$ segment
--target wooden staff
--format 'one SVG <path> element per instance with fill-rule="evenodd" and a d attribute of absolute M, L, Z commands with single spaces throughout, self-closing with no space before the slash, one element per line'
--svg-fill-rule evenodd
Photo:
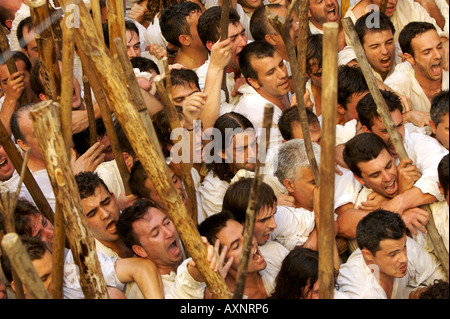
<path fill-rule="evenodd" d="M 378 87 L 370 65 L 365 55 L 364 51 L 354 28 L 354 25 L 351 18 L 346 18 L 342 20 L 342 22 L 345 31 L 355 52 L 358 63 L 362 71 L 369 88 L 371 94 L 377 106 L 377 111 L 389 134 L 390 139 L 400 160 L 407 159 L 408 155 L 405 149 L 400 135 L 396 129 L 395 125 L 392 120 L 388 107 Z M 447 274 L 447 278 L 449 278 L 449 256 L 442 239 L 437 230 L 431 213 L 431 217 L 426 226 L 427 231 L 434 248 L 435 254 L 445 269 Z M 428 205 L 425 205 L 420 207 L 430 212 Z"/>
<path fill-rule="evenodd" d="M 318 230 L 319 274 L 319 299 L 333 299 L 334 293 L 334 268 L 333 259 L 334 237 L 334 205 L 335 153 L 336 128 L 337 106 L 337 77 L 338 63 L 337 59 L 338 47 L 338 36 L 339 24 L 334 22 L 323 24 L 324 35 L 323 40 L 323 83 L 322 98 L 324 109 L 323 108 L 322 135 L 321 154 L 320 177 L 322 181 L 327 181 L 326 185 L 320 186 L 320 211 L 319 218 L 320 222 L 316 226 Z"/>
<path fill-rule="evenodd" d="M 45 0 L 36 0 L 31 2 L 30 3 L 30 11 L 32 22 L 34 26 L 36 42 L 38 47 L 40 64 L 40 72 L 46 93 L 49 98 L 55 101 L 59 101 L 61 90 L 61 75 L 53 38 L 53 32 L 51 26 L 51 21 L 49 11 Z"/>
<path fill-rule="evenodd" d="M 99 36 L 102 42 L 104 41 L 104 37 L 102 23 L 101 10 L 100 5 L 100 1 L 94 0 L 95 1 L 91 1 L 91 5 L 92 17 Z"/>
<path fill-rule="evenodd" d="M 229 13 L 230 9 L 230 0 L 222 0 L 221 3 L 222 9 L 221 13 L 220 28 L 220 41 L 222 41 L 228 38 Z M 230 99 L 226 81 L 226 66 L 223 71 L 222 78 L 222 89 L 225 93 L 226 101 L 228 104 Z"/>
<path fill-rule="evenodd" d="M 69 159 L 65 150 L 64 142 L 61 135 L 59 122 L 58 105 L 51 100 L 47 100 L 36 104 L 30 109 L 30 115 L 43 158 L 54 193 L 57 202 L 63 215 L 65 228 L 72 254 L 75 262 L 78 266 L 80 270 L 80 284 L 86 299 L 95 299 L 108 298 L 107 288 L 102 274 L 95 247 L 95 243 L 89 229 L 85 215 L 83 211 L 80 197 L 74 177 L 70 167 Z"/>
<path fill-rule="evenodd" d="M 28 168 L 26 168 L 23 180 L 28 190 L 40 212 L 53 224 L 54 219 L 54 215 L 53 211 L 38 185 L 36 181 Z M 24 158 L 23 160 L 22 156 L 11 139 L 2 122 L 0 120 L 0 143 L 4 148 L 15 169 L 19 172 L 23 166 Z"/>
<path fill-rule="evenodd" d="M 88 116 L 89 126 L 89 130 L 90 142 L 89 142 L 91 146 L 97 142 L 97 134 L 96 121 L 92 98 L 91 89 L 89 81 L 87 77 L 88 76 L 83 75 L 82 79 L 84 92 L 84 100 Z M 85 74 L 85 71 L 83 71 L 83 74 Z"/>
<path fill-rule="evenodd" d="M 118 140 L 107 99 L 100 83 L 96 75 L 90 66 L 89 60 L 83 52 L 79 51 L 79 55 L 82 62 L 84 73 L 87 77 L 99 107 L 101 114 L 114 156 L 124 186 L 124 190 L 127 195 L 132 194 L 131 189 L 129 184 L 130 174 L 123 157 L 121 148 Z"/>
<path fill-rule="evenodd" d="M 133 102 L 127 89 L 121 81 L 119 71 L 115 69 L 113 60 L 104 43 L 98 41 L 95 35 L 93 22 L 85 6 L 80 2 L 80 23 L 83 27 L 76 30 L 76 43 L 79 50 L 84 52 L 91 62 L 92 68 L 101 83 L 110 103 L 114 108 L 115 113 L 143 166 L 148 176 L 154 185 L 158 194 L 161 198 L 169 216 L 174 223 L 185 245 L 186 251 L 194 260 L 198 269 L 211 291 L 214 298 L 229 298 L 231 294 L 223 278 L 217 273 L 212 271 L 206 259 L 207 255 L 206 248 L 194 223 L 188 215 L 186 208 L 172 181 L 159 144 L 153 127 L 152 136 L 148 135 L 140 117 L 136 106 Z M 63 3 L 67 0 L 61 0 Z"/>
<path fill-rule="evenodd" d="M 60 52 L 62 49 L 63 44 L 62 40 L 63 36 L 61 27 L 60 22 L 62 16 L 61 11 L 62 13 L 61 9 L 56 10 L 48 0 L 47 1 L 47 7 L 48 7 L 51 26 L 56 44 L 58 49 L 55 51 L 59 60 L 61 58 L 61 54 Z"/>
<path fill-rule="evenodd" d="M 173 100 L 167 95 L 169 95 L 167 91 L 164 87 L 163 78 L 160 76 L 156 76 L 154 80 L 157 90 L 159 96 L 165 108 L 170 124 L 172 132 L 177 129 L 182 129 L 179 118 L 178 113 L 173 103 Z M 198 222 L 198 212 L 196 198 L 196 194 L 194 184 L 191 173 L 191 167 L 190 163 L 183 160 L 183 156 L 181 156 L 182 159 L 180 163 L 181 169 L 181 175 L 188 196 L 188 200 L 192 209 L 190 216 L 195 224 L 199 223 Z M 179 135 L 177 143 L 183 143 L 182 149 L 187 149 L 185 148 L 190 147 L 191 143 L 186 143 L 184 137 Z M 194 152 L 190 148 L 189 152 Z"/>
<path fill-rule="evenodd" d="M 286 47 L 286 49 L 291 67 L 295 93 L 297 97 L 297 101 L 300 120 L 303 136 L 305 143 L 305 147 L 316 185 L 320 186 L 320 177 L 318 165 L 313 152 L 311 138 L 307 119 L 306 110 L 303 100 L 305 89 L 302 90 L 301 83 L 302 82 L 298 63 L 294 45 L 289 34 L 290 24 L 290 17 L 297 6 L 298 0 L 293 0 L 289 6 L 286 18 L 271 14 L 266 7 L 267 18 L 275 29 L 282 37 Z"/>
<path fill-rule="evenodd" d="M 264 175 L 260 173 L 261 166 L 264 166 L 265 160 L 260 161 L 259 156 L 257 156 L 255 171 L 255 177 L 252 186 L 248 205 L 246 211 L 246 217 L 244 227 L 244 233 L 243 250 L 240 256 L 235 288 L 233 295 L 233 299 L 242 299 L 245 286 L 249 259 L 252 245 L 255 223 L 257 213 L 256 208 L 257 203 L 260 196 L 260 186 Z M 265 133 L 265 143 L 264 147 L 267 155 L 267 150 L 270 143 L 270 132 L 272 124 L 273 112 L 273 104 L 266 104 L 264 111 L 263 130 Z"/>
<path fill-rule="evenodd" d="M 56 205 L 55 212 L 54 225 L 54 232 L 52 248 L 52 277 L 49 292 L 52 299 L 63 299 L 63 287 L 64 263 L 66 240 L 64 226 L 64 218 L 61 209 L 57 203 Z"/>
<path fill-rule="evenodd" d="M 116 48 L 114 43 L 114 39 L 118 37 L 122 40 L 124 46 L 126 47 L 126 31 L 125 24 L 124 9 L 123 0 L 106 0 L 106 4 L 108 15 L 108 28 L 110 48 L 111 55 L 116 58 L 117 54 Z"/>
<path fill-rule="evenodd" d="M 298 31 L 297 54 L 297 60 L 299 73 L 300 85 L 300 91 L 299 91 L 301 95 L 297 95 L 298 103 L 304 103 L 302 98 L 305 92 L 307 79 L 306 64 L 307 43 L 309 27 L 309 20 L 308 16 L 309 0 L 298 0 L 299 29 Z M 291 15 L 286 16 L 286 25 L 284 30 L 289 34 L 290 23 L 289 23 Z M 300 99 L 303 102 L 299 102 Z"/>
<path fill-rule="evenodd" d="M 341 19 L 343 19 L 347 11 L 350 6 L 350 1 L 348 0 L 341 0 Z"/>
<path fill-rule="evenodd" d="M 51 299 L 41 280 L 28 254 L 19 237 L 16 233 L 8 233 L 3 237 L 2 246 L 10 261 L 12 267 L 17 273 L 23 284 L 26 288 L 29 296 L 34 299 Z"/>

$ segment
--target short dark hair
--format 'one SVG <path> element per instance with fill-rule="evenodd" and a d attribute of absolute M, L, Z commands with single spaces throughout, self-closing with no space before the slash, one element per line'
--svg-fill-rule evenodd
<path fill-rule="evenodd" d="M 162 109 L 153 115 L 152 121 L 154 126 L 155 132 L 162 150 L 162 152 L 165 158 L 170 157 L 171 153 L 169 148 L 175 144 L 171 138 L 171 134 L 172 130 L 166 109 Z M 183 117 L 182 112 L 182 107 L 175 107 L 177 111 L 180 121 Z"/>
<path fill-rule="evenodd" d="M 355 26 L 355 30 L 357 34 L 362 46 L 364 43 L 364 37 L 367 33 L 374 32 L 379 32 L 389 30 L 391 31 L 393 36 L 395 33 L 395 28 L 389 17 L 383 13 L 379 11 L 376 13 L 379 14 L 379 18 L 377 26 L 373 25 L 369 27 L 367 22 L 368 19 L 371 20 L 373 16 L 373 12 L 369 12 L 362 16 L 356 21 Z"/>
<path fill-rule="evenodd" d="M 203 12 L 198 21 L 197 30 L 200 38 L 205 47 L 208 41 L 215 43 L 220 39 L 220 23 L 221 19 L 222 7 L 220 6 L 215 6 L 209 8 Z M 240 22 L 240 16 L 234 8 L 230 8 L 228 20 L 231 24 L 235 25 Z"/>
<path fill-rule="evenodd" d="M 349 168 L 356 176 L 361 177 L 361 171 L 358 164 L 362 162 L 367 162 L 376 158 L 377 158 L 382 150 L 385 149 L 389 152 L 388 148 L 383 140 L 377 135 L 373 133 L 362 133 L 357 135 L 348 141 L 345 145 L 343 153 L 343 158 L 346 164 Z"/>
<path fill-rule="evenodd" d="M 136 154 L 122 126 L 118 120 L 116 120 L 114 124 L 114 126 L 121 151 L 124 152 L 128 153 L 131 157 L 136 158 Z"/>
<path fill-rule="evenodd" d="M 161 31 L 165 39 L 170 43 L 179 47 L 181 47 L 181 43 L 179 41 L 179 36 L 184 34 L 191 35 L 189 25 L 186 18 L 192 11 L 201 11 L 200 6 L 196 3 L 189 1 L 184 2 L 175 3 L 170 6 L 162 11 L 161 17 L 159 22 Z"/>
<path fill-rule="evenodd" d="M 444 191 L 444 196 L 447 196 L 449 193 L 449 154 L 448 154 L 443 157 L 438 165 L 438 176 L 439 182 Z"/>
<path fill-rule="evenodd" d="M 254 182 L 255 178 L 241 178 L 240 180 L 230 185 L 225 194 L 223 201 L 222 210 L 230 211 L 236 220 L 242 224 L 245 224 L 247 206 L 249 202 L 252 186 Z M 255 212 L 258 213 L 260 209 L 267 206 L 271 207 L 277 203 L 277 199 L 273 190 L 268 184 L 261 182 L 260 187 L 260 193 L 265 195 L 257 197 L 257 202 L 255 206 Z"/>
<path fill-rule="evenodd" d="M 170 73 L 170 77 L 172 86 L 176 86 L 180 85 L 187 86 L 194 84 L 200 90 L 198 75 L 197 76 L 196 72 L 191 69 L 172 69 Z"/>
<path fill-rule="evenodd" d="M 116 225 L 117 231 L 119 237 L 130 250 L 133 245 L 140 245 L 139 239 L 135 232 L 133 228 L 133 223 L 143 218 L 149 208 L 153 207 L 156 208 L 156 207 L 151 201 L 144 199 L 138 199 L 130 206 L 124 209 L 120 215 Z"/>
<path fill-rule="evenodd" d="M 108 193 L 111 193 L 103 180 L 98 174 L 94 172 L 85 171 L 79 173 L 75 175 L 75 180 L 77 184 L 78 189 L 80 196 L 80 200 L 94 195 L 96 190 L 99 186 L 103 185 Z"/>
<path fill-rule="evenodd" d="M 278 127 L 283 138 L 283 139 L 287 141 L 293 139 L 293 124 L 297 122 L 300 126 L 300 116 L 298 111 L 298 107 L 294 105 L 287 109 L 283 111 L 279 119 L 278 123 Z M 316 123 L 320 125 L 317 115 L 310 109 L 306 107 L 306 112 L 308 124 L 309 125 Z"/>
<path fill-rule="evenodd" d="M 338 69 L 338 103 L 347 111 L 347 105 L 349 101 L 353 94 L 361 94 L 370 91 L 362 71 L 359 67 L 355 66 L 341 65 Z"/>
<path fill-rule="evenodd" d="M 269 33 L 273 29 L 270 24 L 267 18 L 266 12 L 266 8 L 279 8 L 282 6 L 279 4 L 270 4 L 268 5 L 264 5 L 257 8 L 253 13 L 250 20 L 250 31 L 252 36 L 255 41 L 265 40 L 265 35 Z"/>
<path fill-rule="evenodd" d="M 407 24 L 401 31 L 398 39 L 401 49 L 403 53 L 409 53 L 414 58 L 414 52 L 411 46 L 412 40 L 419 35 L 426 32 L 430 30 L 436 30 L 433 24 L 426 22 L 413 21 Z"/>
<path fill-rule="evenodd" d="M 30 224 L 30 217 L 38 215 L 42 215 L 35 205 L 31 202 L 23 198 L 18 198 L 16 206 L 14 213 L 15 231 L 18 235 L 27 235 L 32 236 L 32 228 Z"/>
<path fill-rule="evenodd" d="M 253 58 L 262 59 L 268 57 L 273 57 L 276 50 L 274 46 L 269 43 L 265 41 L 255 41 L 246 45 L 242 50 L 239 55 L 239 66 L 242 73 L 245 79 L 250 78 L 257 79 L 257 73 L 253 68 L 251 64 L 251 59 Z"/>
<path fill-rule="evenodd" d="M 156 63 L 150 59 L 144 57 L 138 56 L 139 57 L 135 57 L 130 60 L 131 63 L 133 68 L 137 68 L 142 72 L 147 72 L 151 70 L 154 70 L 157 74 L 161 74 Z"/>
<path fill-rule="evenodd" d="M 138 36 L 139 38 L 139 30 L 134 21 L 133 21 L 129 19 L 125 19 L 125 30 L 127 30 L 131 32 L 135 32 Z M 104 41 L 107 47 L 110 48 L 109 31 L 108 22 L 104 22 L 102 26 Z"/>
<path fill-rule="evenodd" d="M 401 218 L 400 215 L 392 212 L 381 209 L 377 209 L 361 219 L 357 226 L 356 233 L 356 237 L 358 245 L 361 250 L 365 248 L 369 250 L 374 256 L 380 249 L 380 241 L 388 239 L 399 240 L 405 236 L 406 232 L 406 228 L 405 224 Z"/>
<path fill-rule="evenodd" d="M 435 279 L 432 285 L 428 286 L 426 290 L 420 294 L 419 300 L 420 299 L 443 299 L 448 300 L 449 298 L 449 282 L 441 279 Z"/>
<path fill-rule="evenodd" d="M 25 40 L 23 36 L 23 33 L 25 26 L 28 32 L 32 29 L 34 29 L 34 25 L 33 24 L 30 16 L 28 16 L 20 22 L 17 28 L 16 34 L 21 48 L 27 48 L 28 44 Z"/>
<path fill-rule="evenodd" d="M 131 169 L 130 174 L 129 183 L 132 194 L 140 198 L 150 199 L 150 193 L 148 189 L 144 186 L 145 182 L 148 178 L 148 176 L 141 162 L 140 161 L 136 161 L 133 165 Z"/>
<path fill-rule="evenodd" d="M 35 61 L 35 62 L 32 67 L 30 73 L 30 84 L 31 88 L 38 98 L 40 94 L 46 94 L 46 91 L 43 82 L 41 81 L 40 74 L 40 61 Z"/>
<path fill-rule="evenodd" d="M 309 63 L 310 60 L 316 59 L 320 70 L 321 66 L 322 68 L 322 51 L 323 35 L 321 34 L 312 34 L 314 35 L 309 35 L 307 39 L 306 61 L 306 72 L 309 76 L 312 73 L 311 66 Z"/>
<path fill-rule="evenodd" d="M 444 90 L 439 93 L 440 94 L 435 95 L 432 99 L 430 110 L 430 115 L 431 119 L 435 125 L 436 127 L 443 121 L 443 117 L 447 114 L 449 113 L 449 90 Z"/>
<path fill-rule="evenodd" d="M 366 126 L 370 131 L 374 123 L 374 120 L 380 116 L 377 111 L 377 106 L 371 94 L 367 93 L 358 103 L 356 109 L 357 109 L 358 117 L 362 126 Z M 380 90 L 381 94 L 385 101 L 390 112 L 394 112 L 396 110 L 400 111 L 400 113 L 403 113 L 403 106 L 399 98 L 395 93 L 385 90 Z"/>
<path fill-rule="evenodd" d="M 22 132 L 18 123 L 19 119 L 22 115 L 22 113 L 27 113 L 29 117 L 29 113 L 30 109 L 35 105 L 30 103 L 31 104 L 20 105 L 13 113 L 10 120 L 10 126 L 13 137 L 14 136 L 16 143 L 18 139 L 19 139 L 25 142 L 26 142 L 26 140 Z"/>
<path fill-rule="evenodd" d="M 222 212 L 212 215 L 208 217 L 198 226 L 198 230 L 201 236 L 207 237 L 208 242 L 212 245 L 214 245 L 217 238 L 217 234 L 224 228 L 225 228 L 229 220 L 235 220 L 235 219 L 232 213 L 228 211 L 222 211 Z M 222 249 L 222 243 L 221 246 Z"/>

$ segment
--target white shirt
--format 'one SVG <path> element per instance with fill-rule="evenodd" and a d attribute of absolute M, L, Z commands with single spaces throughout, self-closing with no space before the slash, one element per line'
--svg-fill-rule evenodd
<path fill-rule="evenodd" d="M 395 71 L 383 82 L 389 87 L 396 92 L 407 97 L 411 103 L 412 110 L 425 112 L 429 112 L 431 107 L 431 103 L 415 76 L 415 73 L 413 68 L 407 61 L 396 66 Z M 449 72 L 444 70 L 443 69 L 442 84 L 441 86 L 442 90 L 449 90 Z"/>
<path fill-rule="evenodd" d="M 387 299 L 386 293 L 379 283 L 376 277 L 376 271 L 372 274 L 372 269 L 376 269 L 376 266 L 368 267 L 364 260 L 360 249 L 358 249 L 351 254 L 346 263 L 342 264 L 340 267 L 337 283 L 340 291 L 346 294 L 353 299 Z M 407 236 L 406 242 L 408 259 L 407 274 L 401 278 L 395 278 L 392 292 L 391 299 L 407 299 L 411 291 L 423 283 L 428 283 L 435 279 L 443 278 L 443 274 L 436 271 L 437 269 L 431 259 L 430 255 L 413 240 Z"/>

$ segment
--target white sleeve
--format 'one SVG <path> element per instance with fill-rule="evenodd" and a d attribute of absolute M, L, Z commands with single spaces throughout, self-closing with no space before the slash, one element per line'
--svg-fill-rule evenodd
<path fill-rule="evenodd" d="M 189 258 L 184 260 L 182 264 L 178 267 L 176 276 L 174 284 L 170 287 L 169 291 L 165 292 L 165 299 L 203 299 L 206 286 L 205 282 L 199 282 L 194 279 L 189 273 L 187 267 L 188 263 L 193 259 Z"/>

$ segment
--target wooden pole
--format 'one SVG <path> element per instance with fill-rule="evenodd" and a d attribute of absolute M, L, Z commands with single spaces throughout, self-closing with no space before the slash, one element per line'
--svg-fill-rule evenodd
<path fill-rule="evenodd" d="M 407 159 L 408 157 L 400 135 L 396 129 L 385 101 L 381 94 L 370 66 L 355 30 L 351 18 L 346 18 L 342 20 L 342 22 L 345 31 L 355 52 L 358 63 L 362 71 L 369 88 L 371 94 L 377 106 L 377 111 L 388 132 L 391 141 L 400 160 Z M 433 246 L 436 256 L 442 264 L 446 272 L 448 279 L 449 277 L 449 256 L 442 239 L 437 230 L 431 212 L 431 216 L 429 221 L 426 226 L 427 231 Z M 430 212 L 430 209 L 428 205 L 424 205 L 420 207 Z"/>
<path fill-rule="evenodd" d="M 54 232 L 52 250 L 52 280 L 51 280 L 49 292 L 52 299 L 63 299 L 63 291 L 64 259 L 65 255 L 64 253 L 66 242 L 64 226 L 64 220 L 62 211 L 58 203 L 55 209 L 54 228 Z"/>
<path fill-rule="evenodd" d="M 47 100 L 36 104 L 30 109 L 30 115 L 43 157 L 56 200 L 63 215 L 66 232 L 73 257 L 80 270 L 80 284 L 86 299 L 97 299 L 108 298 L 107 288 L 102 274 L 95 247 L 95 243 L 89 229 L 85 215 L 83 211 L 80 197 L 65 148 L 64 142 L 61 135 L 59 122 L 58 105 L 51 100 Z"/>
<path fill-rule="evenodd" d="M 114 68 L 114 62 L 104 43 L 100 42 L 95 35 L 93 22 L 85 6 L 80 2 L 80 23 L 83 27 L 76 30 L 76 43 L 79 50 L 84 52 L 91 62 L 92 68 L 99 80 L 110 103 L 114 108 L 115 113 L 143 166 L 148 176 L 154 185 L 158 194 L 161 198 L 169 216 L 178 230 L 187 252 L 194 260 L 198 269 L 211 291 L 214 298 L 229 298 L 231 294 L 223 278 L 217 273 L 212 271 L 206 258 L 207 254 L 206 248 L 194 223 L 187 213 L 186 208 L 171 179 L 151 121 L 149 123 L 153 129 L 150 136 L 144 132 L 148 132 L 139 115 L 137 107 L 133 102 L 127 89 L 123 84 L 118 70 Z M 63 3 L 67 0 L 61 0 Z"/>
<path fill-rule="evenodd" d="M 316 226 L 318 230 L 319 274 L 319 299 L 333 299 L 334 293 L 334 260 L 333 256 L 334 240 L 334 199 L 335 159 L 336 124 L 337 110 L 337 77 L 338 63 L 337 59 L 338 51 L 338 36 L 339 24 L 334 22 L 330 23 L 328 22 L 323 25 L 324 34 L 323 41 L 323 86 L 322 95 L 323 107 L 322 135 L 321 152 L 320 179 L 327 182 L 320 187 L 320 209 L 319 218 L 320 222 Z"/>
<path fill-rule="evenodd" d="M 36 181 L 28 168 L 26 167 L 24 177 L 24 183 L 33 199 L 40 212 L 52 223 L 54 222 L 54 213 L 47 200 L 43 194 Z M 19 172 L 23 166 L 24 158 L 23 160 L 22 156 L 11 139 L 4 126 L 0 120 L 0 143 L 4 148 L 15 169 Z"/>
<path fill-rule="evenodd" d="M 340 13 L 341 19 L 344 18 L 345 15 L 347 11 L 350 6 L 349 3 L 351 1 L 347 0 L 341 0 L 341 15 Z"/>
<path fill-rule="evenodd" d="M 261 161 L 258 155 L 257 157 L 255 171 L 255 177 L 252 186 L 249 198 L 249 202 L 246 211 L 246 217 L 244 227 L 244 233 L 243 250 L 240 256 L 235 288 L 233 295 L 233 299 L 242 299 L 245 286 L 249 259 L 252 246 L 256 216 L 257 214 L 256 207 L 259 197 L 263 196 L 260 192 L 260 186 L 264 175 L 260 173 L 261 166 L 264 166 L 265 160 Z M 273 113 L 273 104 L 266 104 L 264 111 L 263 130 L 265 133 L 265 142 L 263 146 L 266 151 L 264 154 L 268 154 L 266 153 L 270 143 L 270 130 L 272 125 Z"/>
<path fill-rule="evenodd" d="M 91 5 L 92 17 L 99 36 L 102 42 L 104 41 L 104 37 L 102 23 L 101 10 L 100 5 L 100 1 L 96 0 L 92 0 L 94 1 L 91 1 Z"/>
<path fill-rule="evenodd" d="M 90 142 L 89 142 L 91 146 L 97 142 L 97 133 L 95 113 L 94 111 L 91 91 L 91 87 L 88 79 L 86 75 L 85 76 L 86 71 L 83 71 L 83 77 L 82 77 L 84 92 L 84 100 L 88 116 L 89 126 L 89 132 Z"/>
<path fill-rule="evenodd" d="M 300 85 L 300 91 L 299 91 L 301 95 L 297 95 L 297 99 L 298 103 L 304 103 L 302 98 L 305 92 L 307 79 L 306 64 L 307 43 L 309 27 L 309 20 L 308 16 L 309 0 L 298 0 L 299 29 L 298 31 L 297 54 L 297 60 L 299 73 Z M 285 32 L 289 33 L 289 27 L 288 27 L 291 15 L 289 15 L 285 18 L 287 19 L 285 28 Z M 303 102 L 299 102 L 300 99 Z"/>
<path fill-rule="evenodd" d="M 229 13 L 230 9 L 230 0 L 223 0 L 221 1 L 222 5 L 222 8 L 220 24 L 220 41 L 223 41 L 228 38 Z M 223 71 L 222 78 L 222 90 L 224 90 L 226 99 L 226 102 L 229 103 L 230 99 L 226 81 L 226 66 Z"/>
<path fill-rule="evenodd" d="M 311 138 L 307 119 L 306 110 L 303 100 L 305 89 L 302 89 L 302 80 L 297 59 L 295 52 L 295 47 L 289 34 L 290 24 L 289 19 L 299 0 L 293 0 L 290 5 L 288 10 L 287 19 L 270 13 L 266 7 L 267 16 L 269 21 L 275 29 L 282 37 L 286 47 L 286 49 L 291 67 L 295 93 L 297 97 L 297 101 L 300 120 L 303 136 L 305 143 L 305 147 L 316 185 L 320 186 L 320 177 L 318 165 L 313 152 Z"/>
<path fill-rule="evenodd" d="M 110 48 L 111 55 L 116 58 L 117 53 L 114 41 L 115 38 L 119 37 L 122 41 L 124 46 L 126 47 L 126 31 L 125 24 L 124 9 L 123 0 L 106 0 L 106 4 L 108 15 L 108 28 Z"/>
<path fill-rule="evenodd" d="M 24 286 L 26 287 L 28 295 L 34 299 L 51 299 L 41 280 L 28 254 L 19 237 L 16 233 L 8 233 L 3 238 L 2 243 L 2 247 L 6 253 L 10 261 L 12 267 L 17 273 Z"/>
<path fill-rule="evenodd" d="M 31 2 L 30 3 L 30 11 L 32 22 L 34 26 L 36 42 L 38 47 L 40 64 L 40 72 L 46 93 L 49 98 L 55 101 L 59 101 L 61 93 L 61 75 L 59 65 L 57 58 L 56 49 L 53 37 L 53 33 L 51 25 L 51 20 L 48 8 L 46 4 L 46 0 L 36 0 Z"/>

